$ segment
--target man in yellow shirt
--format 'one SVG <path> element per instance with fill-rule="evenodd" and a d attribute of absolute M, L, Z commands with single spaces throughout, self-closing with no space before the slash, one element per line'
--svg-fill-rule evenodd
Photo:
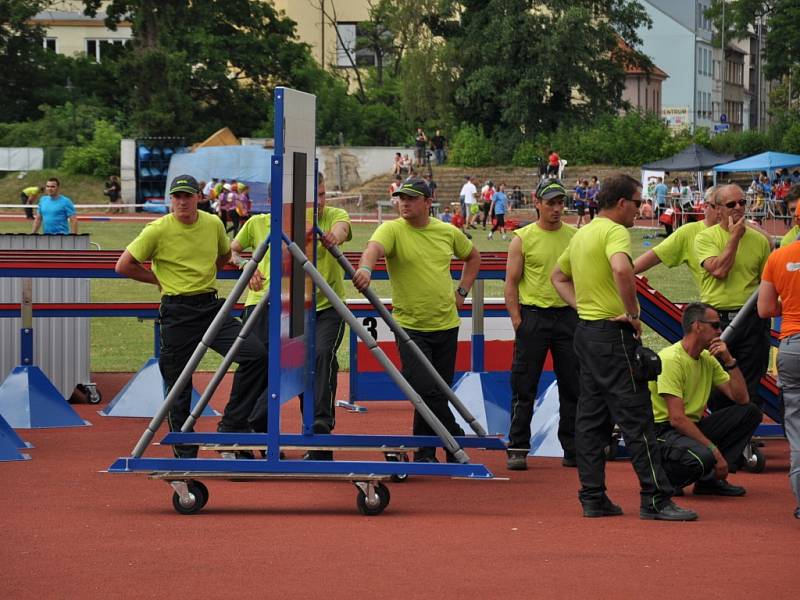
<path fill-rule="evenodd" d="M 690 270 L 693 278 L 699 289 L 701 274 L 701 268 L 694 251 L 694 242 L 698 232 L 716 225 L 719 219 L 719 212 L 716 200 L 716 185 L 706 190 L 704 198 L 704 220 L 685 224 L 672 233 L 663 241 L 652 249 L 638 257 L 634 262 L 634 272 L 637 274 L 645 271 L 660 263 L 670 268 L 676 267 L 682 264 L 686 264 Z"/>
<path fill-rule="evenodd" d="M 701 301 L 713 307 L 719 313 L 724 331 L 751 295 L 757 291 L 762 271 L 770 252 L 769 242 L 762 234 L 747 227 L 745 216 L 746 201 L 741 186 L 729 184 L 720 187 L 717 193 L 720 217 L 720 223 L 698 233 L 695 240 L 695 253 L 701 266 L 700 293 Z M 768 365 L 770 343 L 769 338 L 769 320 L 758 318 L 755 309 L 737 329 L 728 341 L 728 348 L 737 360 L 746 382 L 750 399 L 760 406 L 761 402 L 757 392 L 758 384 Z M 709 404 L 713 411 L 731 404 L 728 398 L 715 392 Z"/>
<path fill-rule="evenodd" d="M 559 418 L 558 437 L 564 452 L 563 465 L 569 467 L 577 466 L 575 458 L 575 417 L 578 395 L 578 362 L 573 349 L 573 338 L 578 319 L 577 314 L 556 292 L 549 277 L 556 261 L 577 231 L 575 227 L 561 221 L 567 193 L 558 179 L 544 179 L 538 187 L 534 204 L 538 212 L 538 221 L 515 231 L 508 250 L 504 297 L 515 333 L 514 356 L 511 371 L 512 406 L 507 467 L 511 470 L 527 470 L 527 456 L 530 449 L 531 427 L 538 384 L 548 351 L 552 356 L 559 394 Z"/>
<path fill-rule="evenodd" d="M 360 292 L 370 285 L 372 269 L 380 258 L 385 256 L 392 289 L 393 317 L 406 331 L 448 385 L 453 383 L 460 320 L 457 310 L 461 309 L 480 268 L 480 254 L 461 231 L 430 216 L 431 201 L 429 188 L 422 179 L 411 177 L 393 194 L 399 198 L 400 219 L 385 222 L 376 229 L 361 257 L 359 267 L 353 277 L 353 283 Z M 402 374 L 448 431 L 454 435 L 464 435 L 450 410 L 447 398 L 404 343 L 400 348 Z M 464 267 L 458 287 L 454 292 L 450 269 L 453 256 L 464 260 Z M 437 435 L 415 410 L 413 426 L 414 435 Z M 413 459 L 420 462 L 437 462 L 434 448 L 420 448 Z"/>
<path fill-rule="evenodd" d="M 649 383 L 657 436 L 661 451 L 662 463 L 676 491 L 694 482 L 695 495 L 743 496 L 746 489 L 728 483 L 727 474 L 735 470 L 735 465 L 762 418 L 761 410 L 749 401 L 745 382 L 737 363 L 720 337 L 720 319 L 716 311 L 706 304 L 695 302 L 686 307 L 682 317 L 683 339 L 659 352 L 662 363 L 662 371 L 655 382 Z M 724 394 L 734 403 L 705 417 L 707 400 L 713 388 Z"/>
<path fill-rule="evenodd" d="M 680 508 L 672 502 L 673 489 L 662 467 L 655 440 L 653 416 L 646 376 L 634 368 L 640 348 L 641 325 L 631 254 L 629 228 L 633 226 L 642 202 L 640 183 L 626 175 L 615 175 L 605 180 L 598 197 L 600 215 L 576 233 L 556 264 L 552 277 L 555 289 L 568 304 L 577 309 L 579 319 L 574 338 L 574 349 L 580 363 L 580 389 L 575 428 L 576 454 L 581 488 L 579 495 L 585 517 L 621 516 L 623 510 L 606 496 L 604 447 L 608 444 L 614 422 L 620 427 L 640 484 L 640 518 L 650 520 L 686 521 L 697 519 L 696 513 Z"/>
<path fill-rule="evenodd" d="M 38 198 L 45 190 L 43 186 L 30 186 L 23 189 L 20 196 L 21 203 L 25 206 L 24 210 L 27 220 L 33 220 L 34 218 L 33 209 L 30 207 L 35 204 Z"/>
<path fill-rule="evenodd" d="M 217 269 L 224 267 L 231 257 L 230 245 L 221 222 L 217 217 L 197 210 L 200 193 L 198 182 L 190 175 L 180 175 L 171 182 L 170 191 L 172 212 L 148 224 L 120 256 L 116 266 L 117 273 L 156 286 L 162 294 L 160 308 L 161 332 L 160 370 L 168 389 L 174 385 L 195 349 L 224 302 L 217 297 L 216 280 Z M 253 429 L 249 419 L 258 402 L 263 402 L 266 389 L 267 355 L 265 347 L 252 332 L 243 342 L 235 358 L 240 365 L 235 374 L 230 398 L 218 427 L 221 432 L 245 432 Z M 241 330 L 241 323 L 229 315 L 209 347 L 221 354 L 227 353 Z M 190 413 L 191 385 L 186 385 L 168 415 L 170 431 L 179 431 Z M 193 458 L 197 457 L 197 445 L 176 445 L 172 448 L 178 458 Z M 149 260 L 153 268 L 149 271 L 141 264 Z"/>

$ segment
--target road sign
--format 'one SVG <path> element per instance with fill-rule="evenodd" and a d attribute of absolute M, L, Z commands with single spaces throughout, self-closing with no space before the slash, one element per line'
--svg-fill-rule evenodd
<path fill-rule="evenodd" d="M 728 122 L 727 114 L 723 113 L 720 116 L 719 121 L 720 119 L 720 123 L 724 124 Z"/>
<path fill-rule="evenodd" d="M 729 130 L 730 126 L 728 123 L 723 123 L 719 124 L 715 124 L 714 127 L 714 132 L 717 133 L 721 133 L 725 132 Z"/>

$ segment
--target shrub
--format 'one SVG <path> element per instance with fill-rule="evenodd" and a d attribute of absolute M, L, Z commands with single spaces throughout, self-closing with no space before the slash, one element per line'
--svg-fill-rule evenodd
<path fill-rule="evenodd" d="M 79 146 L 68 147 L 65 152 L 62 167 L 67 173 L 91 175 L 102 177 L 119 172 L 121 134 L 108 122 L 102 119 L 95 122 L 92 139 Z"/>
<path fill-rule="evenodd" d="M 477 127 L 464 124 L 453 137 L 450 145 L 449 162 L 453 165 L 469 167 L 478 167 L 491 165 L 496 163 L 494 156 L 492 141 L 484 134 L 482 126 Z"/>

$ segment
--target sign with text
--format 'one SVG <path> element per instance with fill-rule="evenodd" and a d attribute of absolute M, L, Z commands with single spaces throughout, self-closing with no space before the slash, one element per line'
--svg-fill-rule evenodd
<path fill-rule="evenodd" d="M 689 116 L 690 112 L 688 106 L 663 106 L 661 113 L 661 117 L 670 128 L 677 131 L 689 128 L 690 124 Z"/>

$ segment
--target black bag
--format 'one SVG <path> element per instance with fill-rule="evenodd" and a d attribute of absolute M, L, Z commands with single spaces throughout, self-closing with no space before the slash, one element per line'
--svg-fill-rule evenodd
<path fill-rule="evenodd" d="M 634 351 L 633 372 L 635 378 L 641 381 L 655 381 L 662 370 L 662 365 L 661 360 L 657 353 L 646 347 L 640 346 Z"/>

